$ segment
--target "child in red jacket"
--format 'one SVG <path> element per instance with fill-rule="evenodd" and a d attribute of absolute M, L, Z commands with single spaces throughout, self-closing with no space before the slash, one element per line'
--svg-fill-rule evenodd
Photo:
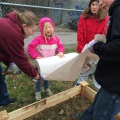
<path fill-rule="evenodd" d="M 81 53 L 86 44 L 87 44 L 95 38 L 93 37 L 97 34 L 101 34 L 106 36 L 107 31 L 108 27 L 108 23 L 109 19 L 106 12 L 99 7 L 99 1 L 97 0 L 91 0 L 89 3 L 88 7 L 84 10 L 82 15 L 81 15 L 78 23 L 77 40 L 77 46 L 76 48 L 77 52 Z M 79 74 L 81 75 L 78 77 L 78 81 L 77 81 L 76 85 L 80 85 L 78 84 L 83 80 L 87 81 L 90 74 L 91 75 L 92 75 L 93 82 L 96 88 L 97 91 L 100 87 L 100 86 L 96 81 L 94 77 L 94 73 L 97 65 L 97 61 L 90 61 L 92 62 L 88 63 L 89 65 L 90 66 L 86 68 L 85 72 Z"/>

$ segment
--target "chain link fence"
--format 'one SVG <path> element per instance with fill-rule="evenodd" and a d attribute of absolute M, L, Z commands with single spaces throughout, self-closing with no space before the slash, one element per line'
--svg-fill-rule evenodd
<path fill-rule="evenodd" d="M 6 14 L 15 9 L 16 10 L 21 11 L 21 12 L 25 10 L 29 10 L 35 13 L 39 18 L 46 17 L 46 16 L 51 18 L 55 24 L 56 27 L 55 28 L 56 34 L 61 40 L 63 44 L 67 47 L 71 48 L 76 47 L 76 38 L 77 36 L 76 31 L 77 31 L 76 29 L 78 18 L 79 18 L 82 12 L 88 4 L 89 0 L 0 0 L 0 17 L 4 17 Z M 34 36 L 31 36 L 25 40 L 25 47 L 27 47 L 27 46 L 32 39 L 37 35 L 39 34 L 39 30 L 38 32 L 36 32 Z M 77 19 L 74 23 L 72 20 L 76 19 L 77 17 Z M 68 23 L 71 23 L 72 23 L 74 24 L 71 25 Z"/>

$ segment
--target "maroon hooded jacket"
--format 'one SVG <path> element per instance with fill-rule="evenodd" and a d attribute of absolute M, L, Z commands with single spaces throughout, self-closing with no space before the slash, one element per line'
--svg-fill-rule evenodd
<path fill-rule="evenodd" d="M 34 67 L 30 64 L 28 59 L 24 52 L 24 34 L 20 25 L 20 22 L 15 13 L 16 12 L 9 12 L 11 13 L 7 14 L 5 18 L 0 18 L 0 62 L 2 62 L 8 66 L 10 63 L 11 62 L 15 62 L 15 63 L 20 69 L 21 70 L 26 74 L 29 76 L 34 77 L 37 75 L 37 72 Z"/>

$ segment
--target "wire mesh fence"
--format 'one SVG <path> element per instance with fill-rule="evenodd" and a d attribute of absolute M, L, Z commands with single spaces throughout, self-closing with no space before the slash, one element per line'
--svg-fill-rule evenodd
<path fill-rule="evenodd" d="M 77 23 L 80 16 L 82 12 L 87 5 L 89 0 L 52 0 L 0 0 L 0 16 L 3 17 L 8 13 L 14 9 L 20 11 L 29 10 L 35 13 L 39 18 L 46 17 L 50 17 L 53 21 L 55 24 L 56 35 L 60 38 L 63 44 L 67 47 L 72 48 L 76 46 L 76 41 L 77 33 L 76 35 L 77 27 Z M 25 42 L 25 47 L 27 47 L 27 46 L 32 39 L 37 35 L 40 34 L 39 31 L 37 31 L 34 36 L 32 36 L 26 39 Z"/>

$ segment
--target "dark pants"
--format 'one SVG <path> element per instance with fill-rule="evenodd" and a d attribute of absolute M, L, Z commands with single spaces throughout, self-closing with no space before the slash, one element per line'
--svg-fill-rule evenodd
<path fill-rule="evenodd" d="M 4 105 L 8 103 L 9 103 L 10 100 L 9 97 L 7 90 L 7 87 L 5 81 L 5 76 L 2 75 L 3 68 L 2 68 L 0 64 L 0 106 Z"/>
<path fill-rule="evenodd" d="M 115 94 L 105 90 L 106 89 L 101 88 L 96 95 L 93 103 L 83 114 L 80 119 L 81 120 L 115 120 L 114 117 L 116 115 L 120 112 L 120 95 Z"/>
<path fill-rule="evenodd" d="M 40 82 L 42 81 L 38 80 L 39 81 L 35 82 L 35 92 L 40 92 L 41 91 L 40 86 Z M 49 88 L 49 81 L 42 79 L 43 80 L 44 88 L 45 89 Z"/>

